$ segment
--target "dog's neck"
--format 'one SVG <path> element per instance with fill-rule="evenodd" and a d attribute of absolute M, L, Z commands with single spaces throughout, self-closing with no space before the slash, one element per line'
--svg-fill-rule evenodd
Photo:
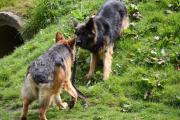
<path fill-rule="evenodd" d="M 71 55 L 71 61 L 74 62 L 75 61 L 76 47 L 74 43 L 72 46 L 71 46 L 67 44 L 65 45 L 66 47 L 69 51 Z"/>
<path fill-rule="evenodd" d="M 63 45 L 69 50 L 69 51 L 71 55 L 71 61 L 74 62 L 75 58 L 76 47 L 75 44 L 75 39 L 73 37 L 73 39 L 58 41 L 58 43 L 56 44 Z"/>
<path fill-rule="evenodd" d="M 104 42 L 107 41 L 104 39 L 108 39 L 105 37 L 110 35 L 110 34 L 108 30 L 110 29 L 108 29 L 109 25 L 108 22 L 106 22 L 103 18 L 99 16 L 95 16 L 94 18 L 94 22 L 96 30 L 96 35 L 95 40 L 96 38 L 95 42 L 96 41 L 95 45 L 93 47 L 89 49 L 88 50 L 93 53 L 97 53 L 99 50 L 100 49 L 104 46 Z"/>

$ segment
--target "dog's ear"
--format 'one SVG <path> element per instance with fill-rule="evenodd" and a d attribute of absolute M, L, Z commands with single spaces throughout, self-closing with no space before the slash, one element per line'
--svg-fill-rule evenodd
<path fill-rule="evenodd" d="M 72 39 L 67 41 L 67 43 L 70 47 L 71 49 L 72 47 L 72 50 L 75 45 L 75 38 Z"/>
<path fill-rule="evenodd" d="M 63 35 L 59 32 L 57 32 L 56 35 L 56 43 L 59 41 L 61 41 L 65 39 Z"/>
<path fill-rule="evenodd" d="M 93 34 L 95 30 L 95 25 L 93 17 L 92 16 L 86 24 L 86 28 L 87 30 L 92 32 Z"/>

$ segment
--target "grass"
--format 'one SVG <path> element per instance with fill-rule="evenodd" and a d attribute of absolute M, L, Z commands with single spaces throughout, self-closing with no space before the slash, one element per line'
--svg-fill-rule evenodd
<path fill-rule="evenodd" d="M 89 84 L 85 77 L 89 67 L 87 60 L 89 56 L 89 52 L 80 49 L 78 54 L 79 58 L 78 67 L 78 87 L 89 97 L 86 102 L 79 100 L 76 106 L 71 111 L 63 110 L 59 110 L 55 107 L 50 107 L 47 117 L 54 120 L 61 119 L 68 120 L 66 119 L 75 120 L 81 119 L 90 120 L 98 120 L 105 119 L 119 120 L 123 119 L 132 120 L 155 120 L 179 120 L 180 116 L 180 75 L 177 69 L 180 63 L 180 38 L 179 33 L 180 23 L 178 22 L 180 17 L 179 11 L 176 7 L 178 4 L 172 0 L 163 0 L 159 2 L 131 0 L 132 1 L 126 1 L 131 16 L 135 12 L 139 11 L 142 16 L 140 19 L 131 17 L 131 25 L 129 29 L 125 31 L 123 36 L 116 44 L 113 56 L 112 74 L 107 81 L 102 81 L 102 72 L 99 68 Z M 60 30 L 67 38 L 73 36 L 74 31 L 72 18 L 81 21 L 86 20 L 92 13 L 96 13 L 103 2 L 103 0 L 95 0 L 87 1 L 83 0 L 75 2 L 67 7 L 68 10 L 72 5 L 72 10 L 64 14 L 55 22 L 45 27 L 45 29 L 40 29 L 38 33 L 29 41 L 21 47 L 16 49 L 14 53 L 0 60 L 0 116 L 0 120 L 8 120 L 17 119 L 20 115 L 22 106 L 20 96 L 20 91 L 26 72 L 27 66 L 35 59 L 49 48 L 54 42 L 55 33 Z M 30 109 L 29 116 L 29 120 L 33 120 L 38 119 L 38 103 L 34 102 Z M 65 100 L 69 99 L 66 93 L 61 97 Z M 131 7 L 134 2 L 135 7 Z"/>
<path fill-rule="evenodd" d="M 29 16 L 30 11 L 29 13 L 29 11 L 33 8 L 34 4 L 34 1 L 36 0 L 24 0 L 26 1 L 20 0 L 0 0 L 0 11 L 10 11 L 15 13 L 19 15 L 24 18 L 28 18 Z"/>
<path fill-rule="evenodd" d="M 37 3 L 37 4 L 31 13 L 31 17 L 26 24 L 22 33 L 23 33 L 24 38 L 29 39 L 30 39 L 38 32 L 46 27 L 51 24 L 57 24 L 59 20 L 62 17 L 72 12 L 70 17 L 74 20 L 75 19 L 71 17 L 73 16 L 76 16 L 76 19 L 81 20 L 83 20 L 85 16 L 86 14 L 87 16 L 88 11 L 85 10 L 85 11 L 80 10 L 79 8 L 83 9 L 82 6 L 83 8 L 82 2 L 79 1 L 81 0 L 75 0 L 77 1 L 71 0 L 66 0 L 62 1 L 54 0 L 49 1 L 47 0 L 38 0 Z M 89 8 L 93 8 L 93 6 L 88 6 Z M 83 3 L 87 4 L 86 3 L 85 0 Z"/>

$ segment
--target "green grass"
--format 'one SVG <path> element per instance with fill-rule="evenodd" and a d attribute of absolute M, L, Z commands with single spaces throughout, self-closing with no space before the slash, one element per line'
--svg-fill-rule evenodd
<path fill-rule="evenodd" d="M 29 13 L 29 11 L 33 8 L 34 4 L 34 1 L 36 0 L 24 0 L 26 1 L 22 0 L 0 0 L 0 11 L 10 11 L 19 15 L 24 18 L 30 17 L 29 16 L 30 11 Z"/>
<path fill-rule="evenodd" d="M 47 116 L 50 120 L 66 119 L 73 120 L 83 119 L 88 120 L 99 120 L 103 119 L 118 120 L 133 120 L 179 120 L 180 116 L 180 76 L 179 72 L 176 68 L 180 63 L 180 36 L 179 32 L 180 25 L 179 20 L 180 16 L 179 11 L 176 7 L 178 4 L 174 3 L 174 0 L 163 0 L 159 2 L 147 1 L 140 2 L 137 0 L 125 1 L 129 7 L 129 12 L 138 11 L 142 14 L 142 18 L 138 20 L 131 19 L 133 23 L 128 30 L 126 30 L 122 38 L 117 42 L 114 51 L 113 58 L 112 73 L 110 77 L 107 81 L 102 81 L 102 72 L 99 68 L 90 83 L 85 79 L 85 75 L 88 71 L 89 67 L 87 60 L 89 56 L 89 52 L 80 49 L 78 54 L 79 58 L 78 69 L 78 87 L 88 96 L 89 96 L 86 102 L 79 100 L 76 106 L 71 110 L 60 110 L 56 107 L 50 107 Z M 97 12 L 104 0 L 93 0 L 89 1 L 83 0 L 80 2 L 74 2 L 74 4 L 62 9 L 66 10 L 72 7 L 72 10 L 64 14 L 53 24 L 48 25 L 45 29 L 41 29 L 31 40 L 21 47 L 16 49 L 14 53 L 0 60 L 0 120 L 8 120 L 17 119 L 20 115 L 22 106 L 20 96 L 20 92 L 26 72 L 27 66 L 35 59 L 49 48 L 54 43 L 55 33 L 58 31 L 62 32 L 66 38 L 72 37 L 74 31 L 72 18 L 81 21 L 83 21 L 89 17 L 92 13 Z M 33 120 L 38 119 L 38 102 L 34 102 L 30 109 L 29 116 L 29 120 Z M 129 5 L 133 2 L 137 4 L 138 9 L 136 10 Z M 63 94 L 62 98 L 65 100 L 69 100 L 69 96 L 67 94 Z M 166 14 L 166 10 L 170 10 L 171 14 Z M 155 39 L 154 36 L 159 36 L 159 40 Z M 171 8 L 169 4 L 172 4 Z"/>
<path fill-rule="evenodd" d="M 7 6 L 13 3 L 13 0 L 8 0 L 10 1 L 5 0 L 1 0 L 0 3 L 0 8 Z"/>

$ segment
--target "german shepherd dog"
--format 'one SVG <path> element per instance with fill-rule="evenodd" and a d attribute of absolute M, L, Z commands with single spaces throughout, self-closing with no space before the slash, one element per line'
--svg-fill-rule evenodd
<path fill-rule="evenodd" d="M 75 41 L 75 39 L 69 40 L 65 40 L 62 34 L 58 33 L 56 35 L 56 44 L 52 46 L 49 50 L 42 55 L 29 66 L 27 73 L 22 90 L 23 108 L 21 119 L 21 120 L 25 120 L 27 119 L 28 107 L 35 99 L 39 99 L 39 114 L 40 120 L 47 120 L 46 115 L 46 114 L 48 107 L 53 99 L 58 107 L 66 109 L 67 107 L 72 108 L 75 104 L 77 100 L 78 94 L 76 90 L 73 86 L 70 79 L 71 75 L 71 65 L 73 61 L 74 57 Z M 70 96 L 72 96 L 72 100 L 68 103 L 64 102 L 62 102 L 60 95 L 60 94 L 62 90 L 64 90 L 69 93 Z"/>
<path fill-rule="evenodd" d="M 89 72 L 87 75 L 87 79 L 89 79 L 93 76 L 97 62 L 99 59 L 103 59 L 103 78 L 104 80 L 108 79 L 109 75 L 111 71 L 112 58 L 114 42 L 119 38 L 122 32 L 122 30 L 127 28 L 129 24 L 128 13 L 127 15 L 127 10 L 124 4 L 121 0 L 107 0 L 107 1 L 102 7 L 99 12 L 96 16 L 90 18 L 87 22 L 79 24 L 75 27 L 75 33 L 77 36 L 77 45 L 84 49 L 85 49 L 91 52 L 91 59 Z"/>

